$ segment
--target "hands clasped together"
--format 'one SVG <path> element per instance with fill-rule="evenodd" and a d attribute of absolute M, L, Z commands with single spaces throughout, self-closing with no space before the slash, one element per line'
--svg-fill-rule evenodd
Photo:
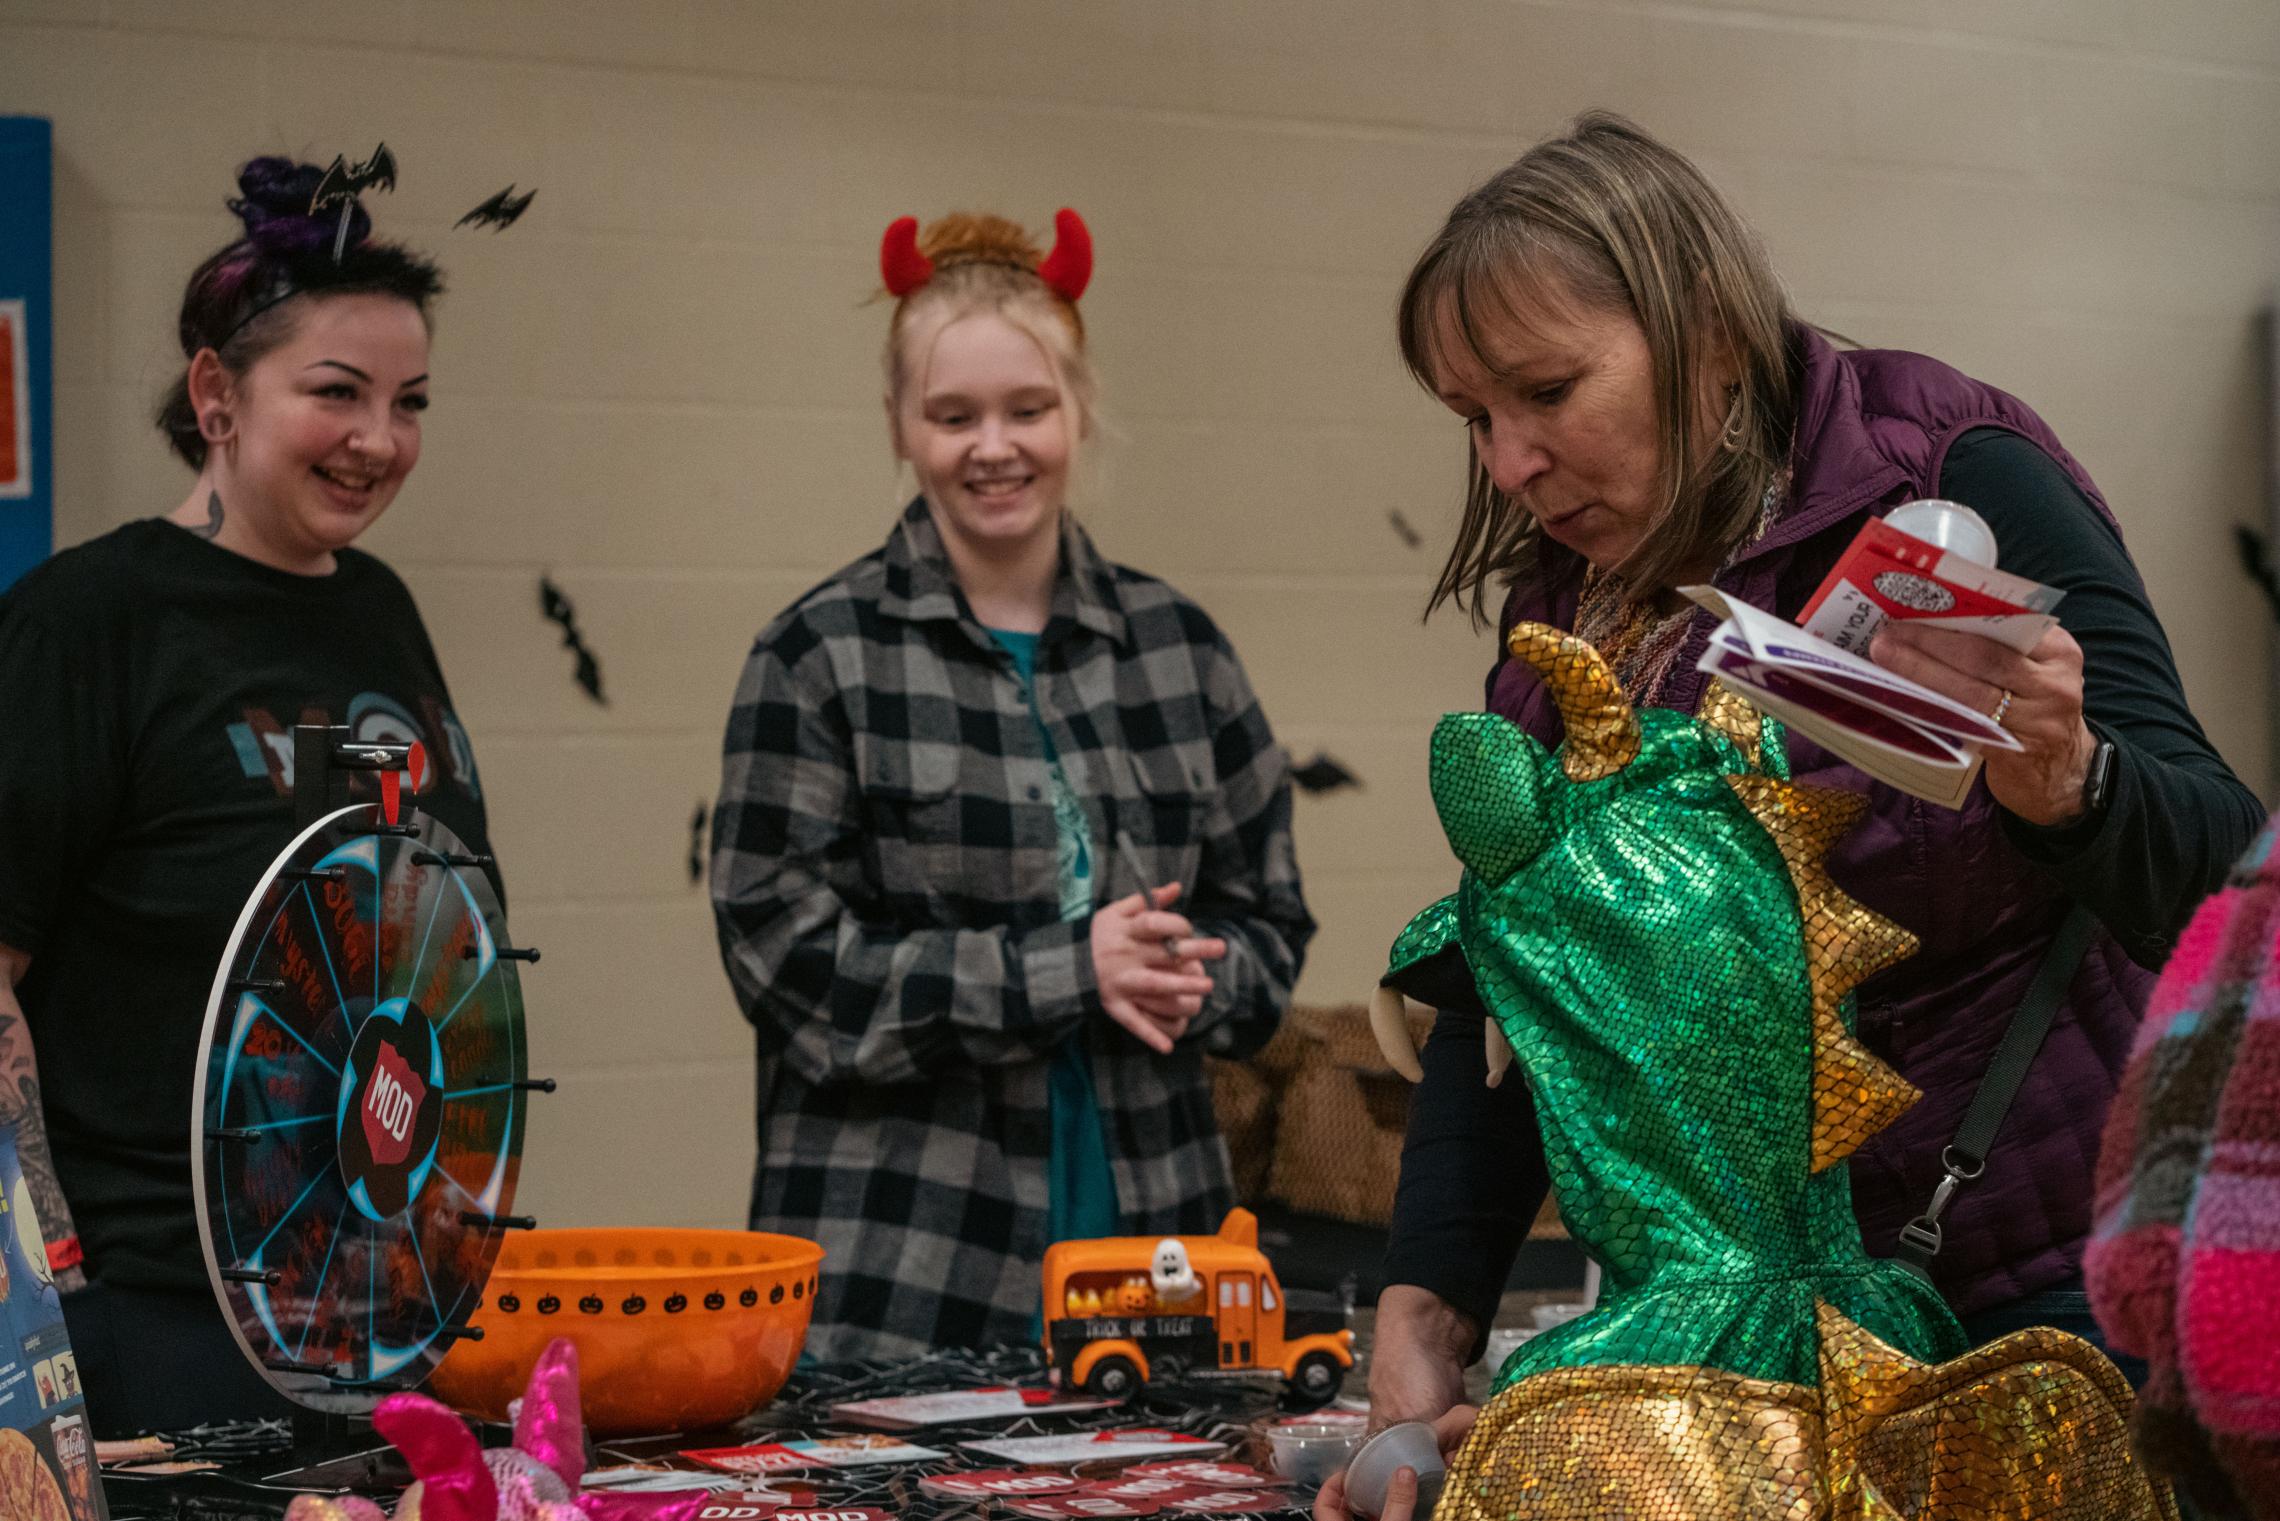
<path fill-rule="evenodd" d="M 1115 1022 L 1154 1051 L 1167 1055 L 1201 1009 L 1214 984 L 1204 964 L 1225 957 L 1228 946 L 1223 938 L 1196 936 L 1190 920 L 1169 910 L 1182 888 L 1175 882 L 1104 904 L 1092 917 L 1090 940 L 1096 980 L 1104 1008 Z"/>

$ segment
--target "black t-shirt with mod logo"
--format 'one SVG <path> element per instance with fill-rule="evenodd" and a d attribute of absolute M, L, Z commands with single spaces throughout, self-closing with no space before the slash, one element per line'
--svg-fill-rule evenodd
<path fill-rule="evenodd" d="M 128 1287 L 192 1287 L 207 1281 L 193 1221 L 189 1116 L 205 1006 L 228 936 L 261 874 L 294 836 L 291 730 L 301 722 L 347 725 L 361 741 L 424 743 L 430 764 L 417 802 L 479 852 L 488 852 L 484 803 L 473 756 L 412 597 L 397 576 L 372 555 L 344 550 L 332 575 L 301 577 L 258 564 L 161 520 L 143 520 L 55 556 L 0 597 L 0 941 L 31 956 L 18 992 L 33 1034 L 50 1143 L 94 1281 Z M 370 776 L 358 776 L 352 798 L 377 795 Z"/>

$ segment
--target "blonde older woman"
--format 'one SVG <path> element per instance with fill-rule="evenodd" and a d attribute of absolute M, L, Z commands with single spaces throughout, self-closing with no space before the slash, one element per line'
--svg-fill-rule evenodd
<path fill-rule="evenodd" d="M 2162 632 L 2097 485 L 2026 404 L 1926 356 L 1842 348 L 1794 314 L 1754 235 L 1691 162 L 1626 121 L 1594 113 L 1464 197 L 1415 265 L 1399 305 L 1402 348 L 1413 374 L 1466 425 L 1474 477 L 1458 539 L 1433 595 L 1482 613 L 1501 587 L 1503 627 L 1530 620 L 1578 633 L 1603 653 L 1634 704 L 1693 711 L 1706 681 L 1694 668 L 1714 621 L 1674 591 L 1695 581 L 1792 618 L 1866 518 L 1911 497 L 1942 496 L 1974 506 L 1994 529 L 2006 568 L 2064 589 L 2059 626 L 2025 655 L 1973 636 L 1890 629 L 1872 652 L 1886 666 L 1997 716 L 2023 743 L 2017 754 L 1995 755 L 1959 811 L 1942 810 L 1878 784 L 1800 739 L 1790 744 L 1799 779 L 1868 794 L 1869 818 L 1833 854 L 1831 870 L 1853 897 L 1917 934 L 1923 949 L 1859 990 L 1860 1037 L 1925 1094 L 1851 1163 L 1856 1211 L 1870 1252 L 1889 1255 L 1944 1176 L 1942 1156 L 2014 1013 L 2077 903 L 2097 921 L 2084 950 L 2057 951 L 2065 994 L 1984 1170 L 1957 1191 L 1931 1275 L 1975 1339 L 2042 1322 L 2097 1339 L 2079 1283 L 2099 1128 L 2159 958 L 2191 909 L 2250 838 L 2262 809 L 2211 748 L 2186 703 Z M 1439 1420 L 1451 1442 L 1465 1430 L 1461 1368 L 1478 1353 L 1510 1261 L 1547 1185 L 1526 1083 L 1489 1088 L 1470 979 L 1454 968 L 1422 991 L 1444 1004 L 1411 1122 L 1370 1375 L 1375 1418 Z M 1487 703 L 1542 741 L 1557 741 L 1560 719 L 1533 670 L 1506 658 L 1489 674 Z"/>

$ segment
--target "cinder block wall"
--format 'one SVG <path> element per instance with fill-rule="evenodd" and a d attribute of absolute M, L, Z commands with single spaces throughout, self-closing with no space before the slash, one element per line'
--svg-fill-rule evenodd
<path fill-rule="evenodd" d="M 1101 260 L 1087 308 L 1114 432 L 1085 510 L 1107 552 L 1175 580 L 1229 627 L 1291 751 L 1330 750 L 1365 787 L 1299 803 L 1301 859 L 1322 930 L 1301 996 L 1344 1002 L 1370 983 L 1393 931 L 1453 877 L 1423 790 L 1424 735 L 1440 711 L 1475 704 L 1490 648 L 1455 619 L 1418 620 L 1462 487 L 1460 431 L 1399 372 L 1391 306 L 1405 265 L 1459 193 L 1580 107 L 1623 109 L 1697 155 L 1760 226 L 1806 313 L 1865 342 L 1927 349 L 2026 397 L 2052 421 L 2116 502 L 2202 715 L 2232 762 L 2261 787 L 2269 772 L 2264 610 L 2233 567 L 2230 525 L 2258 519 L 2262 437 L 2251 323 L 2280 263 L 2280 7 L 2267 0 L 1416 0 L 845 0 L 793 5 L 744 0 L 0 0 L 0 110 L 56 120 L 58 538 L 67 544 L 173 505 L 186 486 L 146 419 L 174 364 L 169 335 L 182 277 L 233 225 L 219 206 L 235 163 L 256 152 L 361 153 L 385 137 L 404 171 L 379 220 L 448 264 L 425 458 L 409 489 L 369 541 L 416 589 L 477 747 L 521 937 L 547 953 L 527 978 L 537 1067 L 564 1080 L 531 1123 L 524 1200 L 548 1222 L 728 1223 L 740 1218 L 751 1157 L 750 1045 L 718 969 L 704 893 L 686 875 L 690 813 L 712 794 L 723 714 L 751 634 L 782 603 L 883 536 L 897 498 L 878 407 L 875 240 L 892 216 L 990 206 L 1043 226 L 1061 203 L 1087 214 Z M 535 601 L 542 570 L 573 597 L 612 700 L 587 702 Z M 456 216 L 510 181 L 540 189 L 531 215 L 507 234 L 450 230 Z M 1409 548 L 1386 519 L 1397 508 L 1427 541 Z"/>

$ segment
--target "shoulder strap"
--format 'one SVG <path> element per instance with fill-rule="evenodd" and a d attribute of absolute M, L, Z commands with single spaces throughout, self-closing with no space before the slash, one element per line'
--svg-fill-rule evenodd
<path fill-rule="evenodd" d="M 1942 1153 L 1943 1175 L 1925 1212 L 1902 1228 L 1895 1258 L 1928 1279 L 1931 1261 L 1943 1245 L 1940 1219 L 1958 1187 L 1983 1174 L 1987 1155 L 2085 955 L 2096 921 L 2089 909 L 2076 902 L 2064 917 L 2021 1003 L 2010 1022 L 1952 1142 Z"/>

